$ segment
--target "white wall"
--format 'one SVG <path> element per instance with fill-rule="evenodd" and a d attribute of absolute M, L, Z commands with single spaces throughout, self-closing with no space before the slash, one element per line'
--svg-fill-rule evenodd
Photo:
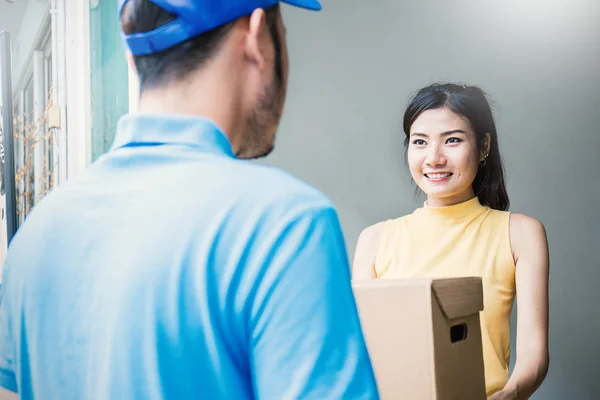
<path fill-rule="evenodd" d="M 0 31 L 7 31 L 13 35 L 17 35 L 25 10 L 27 7 L 29 0 L 21 0 L 14 3 L 9 3 L 3 0 L 0 3 Z"/>
<path fill-rule="evenodd" d="M 63 83 L 67 86 L 62 88 L 65 92 L 66 100 L 64 106 L 68 111 L 64 120 L 66 127 L 65 141 L 60 143 L 61 148 L 68 147 L 67 157 L 63 158 L 64 164 L 59 165 L 62 171 L 67 170 L 66 178 L 71 179 L 82 173 L 91 160 L 91 125 L 90 92 L 90 34 L 89 11 L 90 7 L 89 0 L 62 0 L 65 4 L 65 30 L 64 34 L 65 40 L 65 59 L 69 61 L 64 66 L 65 79 Z"/>
<path fill-rule="evenodd" d="M 21 79 L 26 71 L 32 68 L 31 57 L 31 52 L 35 44 L 41 40 L 41 35 L 44 31 L 45 27 L 45 21 L 49 22 L 49 1 L 45 0 L 28 0 L 18 33 L 11 34 L 13 50 L 12 55 L 12 63 L 13 67 L 12 76 L 13 90 L 17 89 Z"/>
<path fill-rule="evenodd" d="M 9 3 L 4 1 L 0 1 L 0 31 L 7 31 L 11 36 L 11 41 L 14 42 L 18 34 L 25 11 L 28 5 L 28 0 L 24 0 L 13 3 Z M 2 83 L 0 80 L 0 94 L 2 89 Z M 0 107 L 2 104 L 2 99 L 0 95 Z"/>

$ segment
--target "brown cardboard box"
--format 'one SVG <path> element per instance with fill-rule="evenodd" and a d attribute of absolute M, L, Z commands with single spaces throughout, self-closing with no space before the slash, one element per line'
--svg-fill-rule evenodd
<path fill-rule="evenodd" d="M 477 400 L 486 398 L 479 311 L 483 310 L 483 294 L 481 278 L 469 278 L 353 281 L 353 286 L 363 330 L 373 365 L 382 400 L 400 399 L 411 400 Z"/>

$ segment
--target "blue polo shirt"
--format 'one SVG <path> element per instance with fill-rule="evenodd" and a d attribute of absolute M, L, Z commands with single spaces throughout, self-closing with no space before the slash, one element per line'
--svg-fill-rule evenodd
<path fill-rule="evenodd" d="M 0 320 L 0 386 L 20 393 L 21 398 L 126 399 L 374 399 L 378 397 L 374 378 L 361 330 L 350 283 L 350 271 L 337 213 L 324 195 L 282 171 L 236 159 L 226 136 L 209 119 L 167 115 L 128 115 L 120 121 L 113 148 L 80 176 L 53 191 L 33 210 L 12 241 L 4 268 Z"/>

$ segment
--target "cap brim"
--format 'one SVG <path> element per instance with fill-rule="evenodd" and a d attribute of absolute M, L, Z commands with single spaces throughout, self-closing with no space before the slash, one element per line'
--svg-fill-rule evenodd
<path fill-rule="evenodd" d="M 281 0 L 282 2 L 298 7 L 311 10 L 318 11 L 322 9 L 322 7 L 319 1 L 317 0 Z"/>

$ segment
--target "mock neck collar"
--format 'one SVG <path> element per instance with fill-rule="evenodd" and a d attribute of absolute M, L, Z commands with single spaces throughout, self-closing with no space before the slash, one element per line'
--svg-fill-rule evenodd
<path fill-rule="evenodd" d="M 150 114 L 139 113 L 125 115 L 119 120 L 116 134 L 111 151 L 124 147 L 134 147 L 171 144 L 194 147 L 200 150 L 235 158 L 232 147 L 225 133 L 212 121 L 204 117 L 169 114 Z"/>
<path fill-rule="evenodd" d="M 487 208 L 480 204 L 478 197 L 475 196 L 469 200 L 454 205 L 446 206 L 431 206 L 425 201 L 422 209 L 422 213 L 429 216 L 453 220 L 462 220 L 466 218 L 477 216 Z"/>

